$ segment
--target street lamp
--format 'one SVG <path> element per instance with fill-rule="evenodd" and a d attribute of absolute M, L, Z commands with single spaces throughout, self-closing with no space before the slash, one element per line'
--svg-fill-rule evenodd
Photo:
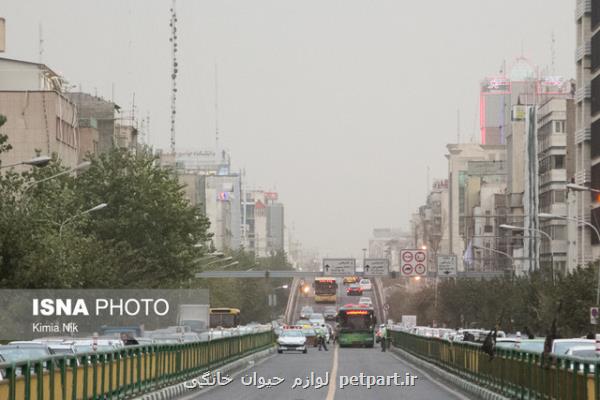
<path fill-rule="evenodd" d="M 0 169 L 18 166 L 21 165 L 25 165 L 36 166 L 41 167 L 46 165 L 51 161 L 51 157 L 47 156 L 38 156 L 28 160 L 27 160 L 12 164 L 0 166 Z"/>
<path fill-rule="evenodd" d="M 552 239 L 550 235 L 544 231 L 536 228 L 528 228 L 506 224 L 502 224 L 498 226 L 502 229 L 513 231 L 523 231 L 527 230 L 538 233 L 544 236 L 549 241 L 549 245 L 551 258 L 551 269 L 553 286 L 555 285 L 555 281 L 554 258 L 554 254 L 552 246 Z"/>
<path fill-rule="evenodd" d="M 62 231 L 65 225 L 66 225 L 71 222 L 77 218 L 90 213 L 103 209 L 109 205 L 106 203 L 100 203 L 94 207 L 76 214 L 67 219 L 60 224 L 59 233 L 59 238 L 62 238 Z"/>
<path fill-rule="evenodd" d="M 538 216 L 539 218 L 550 219 L 560 219 L 577 222 L 587 226 L 593 229 L 596 235 L 599 242 L 600 242 L 600 231 L 592 224 L 586 221 L 571 217 L 564 216 L 546 213 L 539 213 Z M 598 271 L 597 293 L 596 296 L 596 304 L 600 306 L 600 266 L 599 264 Z"/>
<path fill-rule="evenodd" d="M 511 255 L 505 252 L 488 247 L 484 247 L 472 244 L 472 247 L 484 250 L 488 250 L 494 253 L 495 253 L 506 256 L 507 257 L 511 260 L 511 264 L 513 272 L 514 274 L 515 270 L 514 257 Z"/>
<path fill-rule="evenodd" d="M 23 192 L 24 193 L 30 189 L 32 187 L 38 184 L 55 178 L 60 176 L 65 175 L 70 173 L 87 167 L 91 165 L 91 162 L 87 161 L 83 162 L 72 168 L 61 172 L 56 174 L 30 183 L 25 185 Z"/>
<path fill-rule="evenodd" d="M 600 193 L 600 190 L 581 185 L 571 183 L 566 185 L 567 189 L 580 192 L 585 191 L 593 192 L 596 193 Z"/>

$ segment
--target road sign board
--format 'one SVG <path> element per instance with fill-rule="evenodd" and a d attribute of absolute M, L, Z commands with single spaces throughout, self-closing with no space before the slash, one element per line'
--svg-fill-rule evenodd
<path fill-rule="evenodd" d="M 427 251 L 420 249 L 403 249 L 401 253 L 400 257 L 402 261 L 401 275 L 405 277 L 418 276 L 426 276 L 427 272 Z"/>
<path fill-rule="evenodd" d="M 600 315 L 599 308 L 597 307 L 590 307 L 590 324 L 595 325 L 599 324 L 598 323 L 598 318 Z"/>
<path fill-rule="evenodd" d="M 409 276 L 413 274 L 414 268 L 411 264 L 404 264 L 402 267 L 402 271 L 403 275 L 405 275 Z"/>
<path fill-rule="evenodd" d="M 346 258 L 344 259 L 323 259 L 323 264 L 322 271 L 325 275 L 340 276 L 345 276 L 354 275 L 356 272 L 356 260 L 353 258 Z"/>
<path fill-rule="evenodd" d="M 366 276 L 383 276 L 388 274 L 389 270 L 389 259 L 384 259 L 368 258 L 364 260 L 363 274 Z"/>
<path fill-rule="evenodd" d="M 456 276 L 457 266 L 457 259 L 455 255 L 438 255 L 437 260 L 438 276 L 445 277 Z"/>

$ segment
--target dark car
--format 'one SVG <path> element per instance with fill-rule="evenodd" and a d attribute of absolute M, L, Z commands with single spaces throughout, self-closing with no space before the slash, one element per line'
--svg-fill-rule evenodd
<path fill-rule="evenodd" d="M 362 287 L 358 284 L 353 284 L 349 286 L 346 291 L 348 296 L 362 296 L 363 292 L 363 291 Z"/>

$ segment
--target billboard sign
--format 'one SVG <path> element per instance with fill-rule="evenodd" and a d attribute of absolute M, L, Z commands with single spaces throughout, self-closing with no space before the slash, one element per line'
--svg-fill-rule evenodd
<path fill-rule="evenodd" d="M 338 276 L 348 276 L 356 274 L 356 260 L 353 258 L 338 258 L 334 259 L 333 258 L 329 259 L 322 259 L 322 271 L 325 275 Z"/>
<path fill-rule="evenodd" d="M 494 77 L 488 78 L 482 82 L 481 89 L 482 94 L 511 94 L 511 81 L 506 77 L 500 76 L 498 77 Z"/>
<path fill-rule="evenodd" d="M 377 258 L 368 258 L 364 260 L 363 274 L 366 276 L 386 276 L 389 272 L 389 260 L 384 258 L 379 259 Z"/>
<path fill-rule="evenodd" d="M 401 265 L 400 271 L 402 276 L 405 277 L 426 276 L 427 272 L 427 250 L 417 249 L 405 249 L 401 251 L 400 257 Z"/>
<path fill-rule="evenodd" d="M 457 272 L 457 257 L 454 255 L 438 255 L 437 258 L 438 276 L 447 277 L 452 277 L 456 276 Z"/>

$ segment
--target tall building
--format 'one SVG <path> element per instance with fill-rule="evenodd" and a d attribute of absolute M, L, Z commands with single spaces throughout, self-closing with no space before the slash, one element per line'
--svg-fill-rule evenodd
<path fill-rule="evenodd" d="M 600 2 L 596 0 L 577 0 L 575 17 L 576 21 L 576 51 L 575 55 L 576 69 L 575 116 L 575 173 L 574 180 L 576 184 L 587 186 L 592 184 L 592 175 L 591 158 L 592 154 L 600 155 L 600 123 L 592 124 L 592 111 L 596 115 L 600 110 L 598 101 L 592 101 L 593 89 L 600 90 L 600 78 L 598 78 L 598 68 L 600 64 L 600 35 L 596 33 L 592 42 L 592 31 L 597 30 L 600 19 Z M 592 259 L 591 243 L 597 243 L 597 239 L 592 235 L 590 228 L 583 224 L 579 224 L 575 241 L 577 245 L 577 265 L 588 264 Z M 592 221 L 590 210 L 592 205 L 589 193 L 581 192 L 576 192 L 569 195 L 575 203 L 575 218 L 587 222 Z M 600 100 L 600 93 L 596 93 L 595 98 Z M 592 150 L 594 146 L 599 150 Z M 591 82 L 593 77 L 595 83 Z"/>
<path fill-rule="evenodd" d="M 468 180 L 469 162 L 476 161 L 488 161 L 497 162 L 506 160 L 506 145 L 483 145 L 470 143 L 447 145 L 448 152 L 446 156 L 448 160 L 448 220 L 447 233 L 449 254 L 455 254 L 458 260 L 462 260 L 468 245 L 472 244 L 472 237 L 469 236 L 470 216 L 471 212 L 468 208 Z M 458 271 L 464 271 L 470 268 L 469 262 L 464 263 L 458 262 Z"/>
<path fill-rule="evenodd" d="M 503 275 L 511 266 L 507 261 L 506 257 L 500 259 L 494 251 L 499 247 L 498 235 L 500 237 L 499 221 L 496 209 L 500 206 L 497 202 L 498 196 L 505 195 L 506 191 L 507 174 L 506 170 L 507 166 L 506 160 L 486 160 L 478 161 L 474 160 L 467 163 L 465 193 L 465 222 L 466 228 L 464 234 L 465 240 L 471 243 L 472 261 L 469 265 L 465 265 L 465 271 L 467 275 L 471 272 Z"/>
<path fill-rule="evenodd" d="M 574 135 L 574 103 L 572 99 L 562 98 L 552 98 L 539 105 L 537 112 L 537 126 L 539 177 L 539 212 L 560 215 L 567 215 L 567 200 L 566 185 L 570 180 L 567 170 L 567 138 Z M 541 219 L 539 228 L 551 238 L 551 243 L 544 235 L 540 245 L 540 267 L 553 269 L 555 273 L 563 274 L 574 267 L 567 268 L 568 239 L 567 232 L 567 221 L 559 219 Z"/>
<path fill-rule="evenodd" d="M 192 204 L 200 207 L 211 223 L 209 230 L 213 235 L 212 240 L 215 247 L 220 250 L 232 249 L 237 250 L 242 246 L 242 186 L 240 173 L 231 172 L 231 164 L 230 157 L 226 152 L 222 152 L 218 155 L 211 151 L 196 152 L 166 153 L 160 154 L 161 164 L 174 170 L 180 180 L 184 185 L 185 194 Z"/>
<path fill-rule="evenodd" d="M 278 252 L 285 250 L 285 232 L 284 205 L 278 201 L 278 193 L 274 192 L 267 192 L 260 190 L 246 190 L 244 194 L 242 221 L 244 235 L 243 246 L 247 249 L 254 252 L 257 257 L 267 257 Z"/>
<path fill-rule="evenodd" d="M 63 93 L 62 78 L 44 64 L 35 63 L 4 58 L 0 58 L 0 111 L 7 119 L 2 132 L 8 135 L 12 150 L 1 155 L 2 164 L 15 164 L 36 156 L 38 151 L 43 155 L 55 155 L 66 167 L 73 167 L 78 164 L 80 148 L 77 113 L 76 107 Z"/>
<path fill-rule="evenodd" d="M 373 228 L 372 236 L 369 240 L 368 252 L 367 256 L 370 258 L 385 258 L 389 260 L 390 264 L 390 270 L 396 271 L 400 271 L 400 251 L 403 249 L 413 248 L 419 244 L 413 241 L 414 236 L 421 237 L 413 231 L 409 233 L 396 228 Z"/>

